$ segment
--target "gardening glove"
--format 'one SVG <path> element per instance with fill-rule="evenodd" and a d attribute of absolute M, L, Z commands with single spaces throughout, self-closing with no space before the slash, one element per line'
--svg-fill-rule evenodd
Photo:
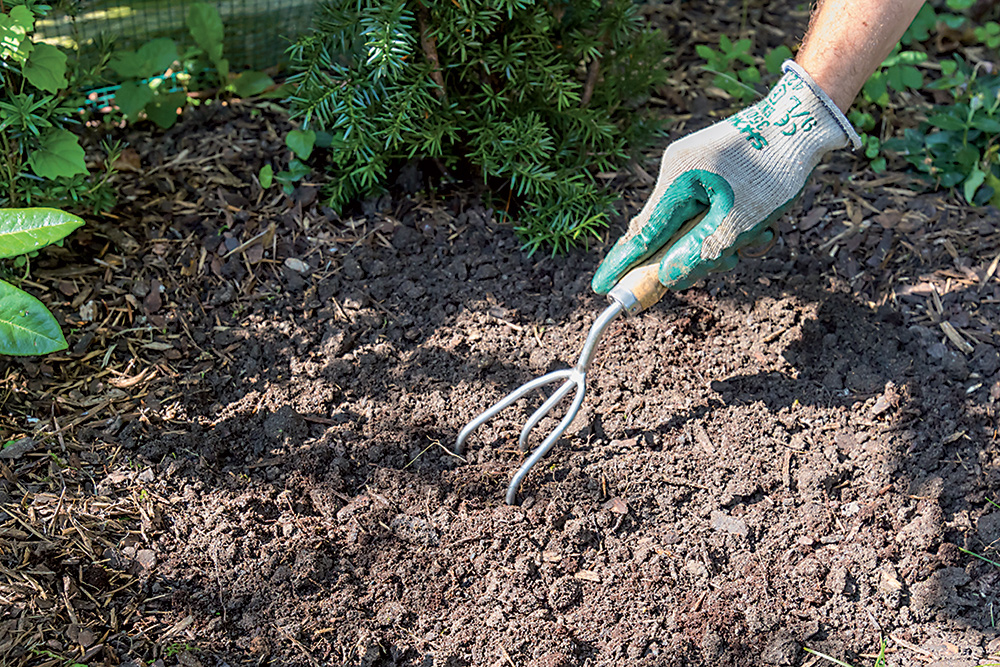
<path fill-rule="evenodd" d="M 704 218 L 673 241 L 658 267 L 658 279 L 664 286 L 674 290 L 685 289 L 711 272 L 730 270 L 736 266 L 738 248 L 770 242 L 774 232 L 768 227 L 797 199 L 813 169 L 827 152 L 852 144 L 854 149 L 861 147 L 860 139 L 842 112 L 804 70 L 790 60 L 782 66 L 784 75 L 765 99 L 727 119 L 671 144 L 663 155 L 659 176 L 651 197 L 597 269 L 591 285 L 598 294 L 606 294 L 633 265 L 644 260 L 672 240 L 685 223 L 707 208 Z"/>

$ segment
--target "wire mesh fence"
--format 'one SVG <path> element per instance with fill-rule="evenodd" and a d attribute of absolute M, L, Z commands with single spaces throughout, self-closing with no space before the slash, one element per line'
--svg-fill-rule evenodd
<path fill-rule="evenodd" d="M 36 38 L 72 49 L 84 49 L 101 38 L 113 38 L 122 48 L 133 49 L 154 38 L 168 37 L 181 44 L 191 44 L 185 23 L 188 9 L 194 0 L 65 0 L 54 4 L 53 11 L 36 25 Z M 317 0 L 223 0 L 212 3 L 217 9 L 225 27 L 225 53 L 234 71 L 245 68 L 262 70 L 284 62 L 286 49 L 294 39 L 307 31 Z"/>

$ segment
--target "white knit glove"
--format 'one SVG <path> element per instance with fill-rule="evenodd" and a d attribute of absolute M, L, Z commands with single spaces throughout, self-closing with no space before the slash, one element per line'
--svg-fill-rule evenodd
<path fill-rule="evenodd" d="M 814 168 L 828 151 L 852 144 L 856 150 L 862 142 L 842 112 L 804 70 L 790 60 L 782 65 L 785 73 L 765 99 L 727 119 L 673 143 L 664 153 L 657 182 L 652 195 L 598 268 L 592 282 L 593 290 L 604 295 L 631 266 L 653 254 L 671 239 L 691 219 L 708 207 L 708 212 L 699 223 L 675 240 L 659 265 L 659 282 L 672 289 L 684 289 L 711 272 L 733 269 L 737 261 L 736 250 L 770 235 L 768 228 L 797 198 Z"/>

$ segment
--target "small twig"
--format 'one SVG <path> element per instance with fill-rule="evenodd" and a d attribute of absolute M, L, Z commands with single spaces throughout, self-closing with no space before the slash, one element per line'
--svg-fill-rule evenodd
<path fill-rule="evenodd" d="M 600 70 L 600 58 L 594 58 L 588 67 L 588 71 L 580 104 L 581 109 L 587 107 L 592 97 L 596 85 Z"/>
<path fill-rule="evenodd" d="M 439 58 L 436 47 L 436 39 L 430 35 L 427 27 L 428 21 L 428 13 L 426 7 L 421 7 L 418 13 L 418 27 L 420 34 L 421 46 L 424 54 L 431 66 L 430 77 L 437 86 L 434 91 L 435 96 L 442 101 L 446 99 L 447 95 Z"/>
<path fill-rule="evenodd" d="M 316 659 L 311 655 L 303 644 L 280 626 L 276 626 L 280 634 L 297 648 L 313 667 L 320 667 L 320 666 Z"/>

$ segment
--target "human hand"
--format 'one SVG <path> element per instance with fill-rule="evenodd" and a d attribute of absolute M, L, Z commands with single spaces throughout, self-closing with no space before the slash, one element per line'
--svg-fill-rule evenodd
<path fill-rule="evenodd" d="M 712 272 L 734 269 L 739 248 L 769 240 L 770 226 L 797 198 L 814 168 L 828 151 L 851 144 L 857 150 L 861 141 L 847 119 L 805 71 L 789 60 L 783 67 L 785 74 L 764 100 L 719 123 L 674 142 L 665 151 L 654 192 L 597 269 L 591 285 L 598 294 L 606 294 L 630 267 L 650 256 L 669 242 L 670 246 L 659 265 L 658 278 L 663 285 L 674 290 L 684 289 Z M 706 215 L 689 230 L 683 230 L 685 223 L 707 208 Z"/>

